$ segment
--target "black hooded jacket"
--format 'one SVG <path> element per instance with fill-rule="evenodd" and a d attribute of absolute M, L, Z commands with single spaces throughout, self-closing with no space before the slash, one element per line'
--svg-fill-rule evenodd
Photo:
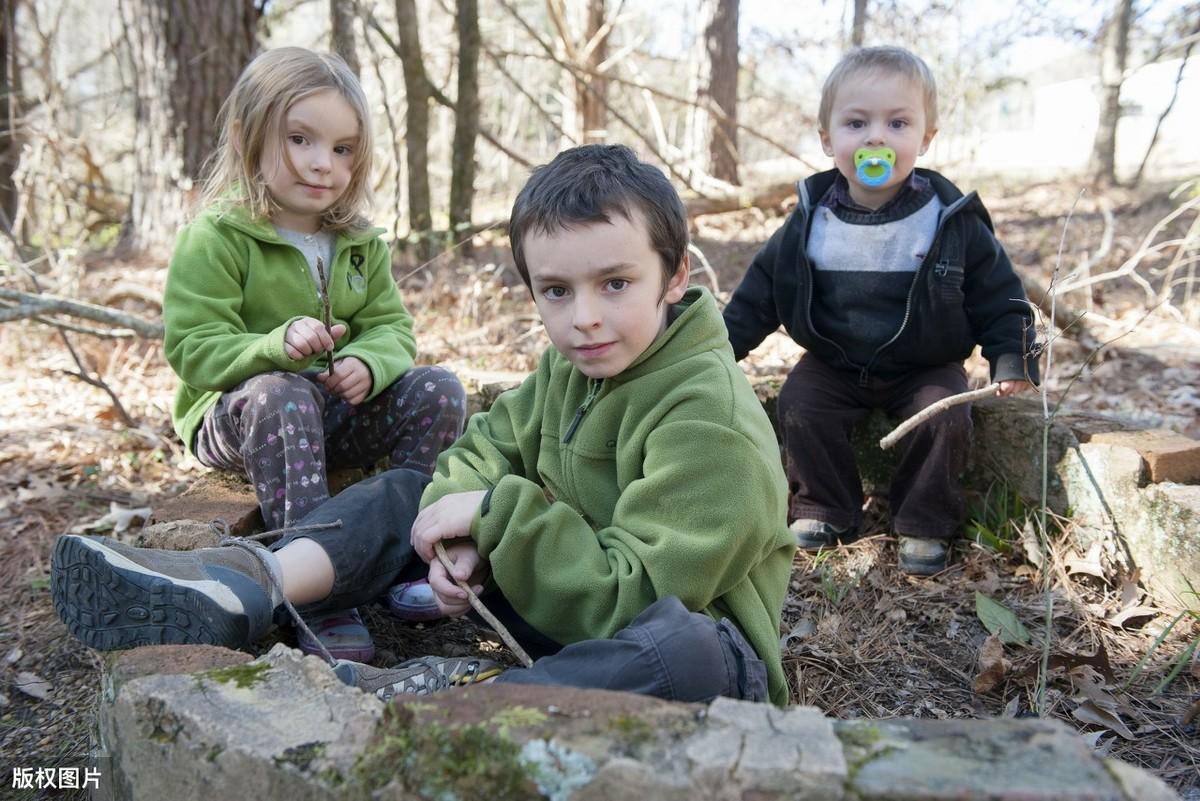
<path fill-rule="evenodd" d="M 758 252 L 723 313 L 736 359 L 741 360 L 781 324 L 794 341 L 834 368 L 857 372 L 863 386 L 871 374 L 892 378 L 915 369 L 963 361 L 979 343 L 994 381 L 1038 379 L 1036 354 L 1033 316 L 1021 283 L 994 232 L 990 216 L 974 191 L 965 196 L 954 184 L 933 170 L 917 169 L 930 180 L 944 208 L 929 253 L 914 274 L 901 327 L 865 365 L 851 361 L 840 344 L 817 331 L 813 323 L 813 268 L 806 254 L 813 205 L 826 193 L 838 175 L 835 169 L 813 175 L 798 186 L 800 202 L 784 224 Z"/>

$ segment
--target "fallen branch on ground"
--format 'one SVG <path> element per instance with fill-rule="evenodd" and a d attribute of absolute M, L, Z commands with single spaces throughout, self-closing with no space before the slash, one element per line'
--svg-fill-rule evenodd
<path fill-rule="evenodd" d="M 131 329 L 144 339 L 161 339 L 163 335 L 163 326 L 161 322 L 150 321 L 106 307 L 48 294 L 34 294 L 0 287 L 0 300 L 15 302 L 18 306 L 0 309 L 0 323 L 8 320 L 38 316 L 44 314 L 63 314 Z"/>
<path fill-rule="evenodd" d="M 999 383 L 993 383 L 983 388 L 946 397 L 935 402 L 903 422 L 879 441 L 881 450 L 888 450 L 913 429 L 933 417 L 955 406 L 992 396 L 999 388 Z"/>

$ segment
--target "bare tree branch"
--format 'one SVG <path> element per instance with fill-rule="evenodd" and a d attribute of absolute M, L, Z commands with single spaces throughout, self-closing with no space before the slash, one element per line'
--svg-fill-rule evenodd
<path fill-rule="evenodd" d="M 0 287 L 0 299 L 21 304 L 13 309 L 28 309 L 30 313 L 19 315 L 23 317 L 39 314 L 63 314 L 131 329 L 140 337 L 146 339 L 161 339 L 163 335 L 163 326 L 161 322 L 148 321 L 141 318 L 105 307 L 48 294 L 33 294 Z M 11 316 L 7 319 L 16 319 Z"/>

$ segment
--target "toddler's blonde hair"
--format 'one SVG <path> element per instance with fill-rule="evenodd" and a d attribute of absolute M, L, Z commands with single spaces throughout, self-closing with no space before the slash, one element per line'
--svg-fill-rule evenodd
<path fill-rule="evenodd" d="M 927 129 L 937 128 L 938 106 L 936 83 L 931 71 L 923 60 L 904 48 L 892 46 L 875 46 L 855 49 L 847 53 L 837 64 L 826 79 L 822 90 L 818 118 L 820 129 L 828 132 L 834 102 L 837 92 L 851 77 L 868 72 L 899 74 L 917 83 L 922 89 Z"/>
<path fill-rule="evenodd" d="M 232 200 L 245 205 L 255 216 L 268 217 L 278 208 L 269 193 L 259 164 L 268 141 L 276 141 L 287 169 L 296 174 L 284 143 L 287 110 L 298 101 L 332 88 L 355 110 L 359 125 L 358 141 L 354 148 L 350 180 L 344 193 L 322 215 L 322 226 L 335 230 L 360 229 L 369 226 L 365 216 L 371 202 L 370 174 L 374 147 L 368 102 L 359 80 L 339 56 L 296 47 L 283 47 L 262 52 L 244 69 L 219 113 L 220 140 L 206 171 L 203 196 L 205 206 Z"/>

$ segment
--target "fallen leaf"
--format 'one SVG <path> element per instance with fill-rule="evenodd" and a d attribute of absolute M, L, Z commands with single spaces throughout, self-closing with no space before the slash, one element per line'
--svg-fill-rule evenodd
<path fill-rule="evenodd" d="M 52 687 L 49 682 L 30 672 L 19 672 L 14 679 L 14 687 L 19 691 L 38 700 L 47 700 L 52 692 Z"/>
<path fill-rule="evenodd" d="M 10 665 L 14 665 L 21 659 L 23 652 L 19 646 L 14 646 L 5 657 L 5 662 Z"/>
<path fill-rule="evenodd" d="M 1098 541 L 1091 545 L 1086 555 L 1082 557 L 1074 554 L 1067 564 L 1069 574 L 1085 573 L 1101 579 L 1105 578 L 1104 570 L 1100 560 L 1103 545 Z"/>
<path fill-rule="evenodd" d="M 108 513 L 94 521 L 72 529 L 72 533 L 78 533 L 82 534 L 109 531 L 118 534 L 128 531 L 135 521 L 142 523 L 149 519 L 152 511 L 150 507 L 127 508 L 117 503 L 112 502 Z"/>
<path fill-rule="evenodd" d="M 986 629 L 992 634 L 998 636 L 1004 643 L 1013 643 L 1028 644 L 1031 638 L 1028 632 L 1013 612 L 1004 605 L 977 591 L 975 595 L 977 616 Z"/>
<path fill-rule="evenodd" d="M 1072 713 L 1074 717 L 1087 724 L 1100 726 L 1111 730 L 1125 739 L 1132 740 L 1136 738 L 1119 716 L 1114 713 L 1101 708 L 1091 700 L 1086 700 L 1077 707 Z"/>
<path fill-rule="evenodd" d="M 1123 627 L 1126 621 L 1138 618 L 1152 617 L 1159 614 L 1159 610 L 1152 607 L 1138 605 L 1123 610 L 1110 617 L 1106 618 L 1106 622 L 1115 627 Z"/>
<path fill-rule="evenodd" d="M 1142 594 L 1138 585 L 1140 578 L 1140 568 L 1134 568 L 1133 572 L 1122 576 L 1120 590 L 1120 609 L 1123 610 L 1134 606 L 1137 602 Z"/>
<path fill-rule="evenodd" d="M 1027 519 L 1020 533 L 1020 538 L 1023 550 L 1029 563 L 1039 570 L 1043 567 L 1041 542 L 1033 528 L 1032 519 Z"/>
<path fill-rule="evenodd" d="M 1008 702 L 1006 704 L 1002 713 L 1002 718 L 1012 719 L 1016 718 L 1020 707 L 1020 695 L 1016 695 Z"/>
<path fill-rule="evenodd" d="M 980 650 L 979 669 L 974 681 L 974 691 L 978 694 L 985 694 L 993 689 L 1003 681 L 1011 668 L 1011 664 L 1004 656 L 1003 643 L 998 636 L 992 635 L 985 640 Z"/>
<path fill-rule="evenodd" d="M 815 626 L 810 618 L 801 618 L 787 635 L 781 638 L 780 645 L 781 651 L 786 650 L 791 640 L 802 640 L 812 635 L 815 630 Z"/>

